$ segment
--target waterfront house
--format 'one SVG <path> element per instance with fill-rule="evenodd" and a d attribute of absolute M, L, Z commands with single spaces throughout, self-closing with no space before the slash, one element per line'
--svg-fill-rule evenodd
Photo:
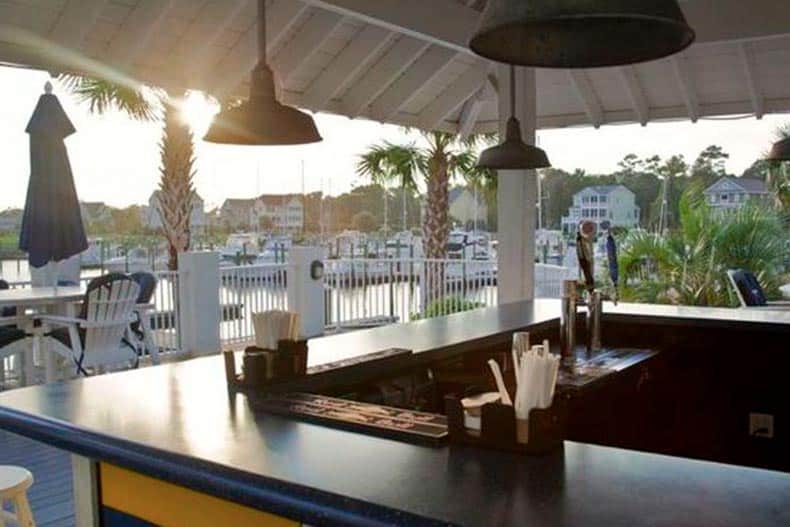
<path fill-rule="evenodd" d="M 598 227 L 605 221 L 616 227 L 633 228 L 639 226 L 640 216 L 640 209 L 635 202 L 635 194 L 624 185 L 600 185 L 585 188 L 573 195 L 573 203 L 569 210 L 567 215 L 562 218 L 562 229 L 564 233 L 569 234 L 575 232 L 580 222 L 587 220 L 595 222 Z"/>
<path fill-rule="evenodd" d="M 715 211 L 719 213 L 726 213 L 737 211 L 750 201 L 759 202 L 765 201 L 770 197 L 764 181 L 758 179 L 750 178 L 723 177 L 704 190 L 704 194 L 708 204 Z"/>
<path fill-rule="evenodd" d="M 190 230 L 193 235 L 198 235 L 204 233 L 208 225 L 207 217 L 204 209 L 205 205 L 203 200 L 197 192 L 194 192 L 192 200 L 192 207 L 190 215 Z M 159 210 L 159 198 L 162 191 L 156 190 L 151 195 L 148 202 L 148 206 L 143 209 L 143 222 L 147 229 L 154 230 L 159 230 L 162 226 L 162 222 Z"/>
<path fill-rule="evenodd" d="M 305 216 L 303 198 L 301 194 L 264 194 L 259 196 L 254 200 L 253 213 L 257 226 L 265 230 L 271 230 L 295 234 L 303 230 Z"/>
<path fill-rule="evenodd" d="M 248 230 L 257 226 L 257 218 L 255 214 L 255 199 L 246 199 L 228 198 L 223 203 L 219 210 L 219 217 L 222 224 L 227 228 L 233 230 Z"/>

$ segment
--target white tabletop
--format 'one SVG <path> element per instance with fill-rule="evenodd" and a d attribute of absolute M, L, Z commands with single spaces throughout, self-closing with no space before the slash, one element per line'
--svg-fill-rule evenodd
<path fill-rule="evenodd" d="M 29 287 L 4 290 L 0 290 L 0 306 L 24 306 L 53 304 L 80 300 L 83 296 L 86 288 L 78 286 L 60 286 L 58 287 Z"/>

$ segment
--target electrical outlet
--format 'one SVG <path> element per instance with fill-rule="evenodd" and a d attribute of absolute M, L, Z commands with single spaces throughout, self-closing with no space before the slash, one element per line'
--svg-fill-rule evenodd
<path fill-rule="evenodd" d="M 772 439 L 774 436 L 774 416 L 770 414 L 750 413 L 749 416 L 749 435 L 752 437 L 756 437 Z"/>

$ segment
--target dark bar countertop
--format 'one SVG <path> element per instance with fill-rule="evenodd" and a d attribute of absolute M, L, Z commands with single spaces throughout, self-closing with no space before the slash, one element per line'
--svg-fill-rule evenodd
<path fill-rule="evenodd" d="M 0 427 L 93 459 L 109 462 L 161 479 L 315 525 L 377 525 L 650 526 L 719 525 L 752 527 L 790 525 L 790 474 L 664 456 L 565 441 L 564 450 L 543 458 L 454 446 L 438 448 L 425 447 L 338 430 L 253 411 L 242 393 L 228 396 L 221 357 L 216 356 L 161 366 L 0 393 Z M 388 327 L 311 340 L 311 363 L 324 362 L 394 346 L 414 349 L 416 358 L 463 352 L 486 338 L 506 338 L 512 331 L 557 323 L 558 302 L 537 300 L 400 326 Z M 731 310 L 693 311 L 653 306 L 620 306 L 612 308 L 613 316 L 663 317 L 709 324 L 753 324 L 789 332 L 790 313 Z M 733 321 L 731 313 L 745 316 Z"/>

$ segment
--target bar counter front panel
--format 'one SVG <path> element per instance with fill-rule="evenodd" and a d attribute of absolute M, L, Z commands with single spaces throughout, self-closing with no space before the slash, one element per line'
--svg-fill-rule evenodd
<path fill-rule="evenodd" d="M 244 518 L 226 525 L 467 525 L 598 525 L 649 526 L 722 525 L 758 527 L 790 524 L 790 474 L 707 462 L 571 441 L 555 454 L 534 457 L 461 446 L 431 448 L 339 430 L 255 411 L 244 393 L 228 394 L 221 357 L 209 358 L 0 393 L 0 427 L 64 449 L 95 464 L 106 527 L 155 524 L 170 527 L 168 522 L 185 519 L 184 502 L 196 510 Z M 558 302 L 538 300 L 421 322 L 317 339 L 310 342 L 310 362 L 316 364 L 396 346 L 414 349 L 411 365 L 436 364 L 507 346 L 513 330 L 556 332 Z M 715 366 L 706 372 L 701 365 L 725 356 L 728 376 L 733 370 L 733 354 L 712 349 L 736 334 L 751 335 L 757 356 L 768 357 L 786 371 L 790 316 L 762 314 L 760 320 L 733 320 L 733 314 L 704 311 L 652 315 L 643 307 L 618 306 L 605 319 L 605 336 L 618 346 L 639 338 L 672 347 L 658 374 L 654 386 L 672 385 L 673 368 L 683 368 L 683 354 L 699 354 L 692 373 L 715 378 Z M 611 427 L 619 435 L 611 441 L 627 448 L 654 432 L 653 427 L 631 437 L 614 423 L 593 421 L 574 433 L 596 442 L 595 432 Z M 669 406 L 643 413 L 643 421 L 658 429 L 679 424 L 676 414 L 687 415 L 677 397 Z M 692 346 L 678 328 L 702 326 L 711 337 Z M 116 491 L 146 488 L 135 501 L 124 500 Z M 780 411 L 774 442 L 787 444 Z M 146 504 L 173 511 L 175 516 L 153 516 Z M 786 459 L 775 450 L 762 464 L 779 465 Z M 787 393 L 773 404 L 786 413 Z M 712 407 L 732 401 L 728 392 L 722 403 L 711 393 Z M 747 396 L 752 402 L 775 391 L 769 390 Z M 740 376 L 741 382 L 730 389 L 748 388 L 751 383 Z M 668 397 L 672 390 L 658 390 L 649 396 Z M 663 430 L 666 437 L 685 432 Z M 105 477 L 107 493 L 100 492 Z"/>

